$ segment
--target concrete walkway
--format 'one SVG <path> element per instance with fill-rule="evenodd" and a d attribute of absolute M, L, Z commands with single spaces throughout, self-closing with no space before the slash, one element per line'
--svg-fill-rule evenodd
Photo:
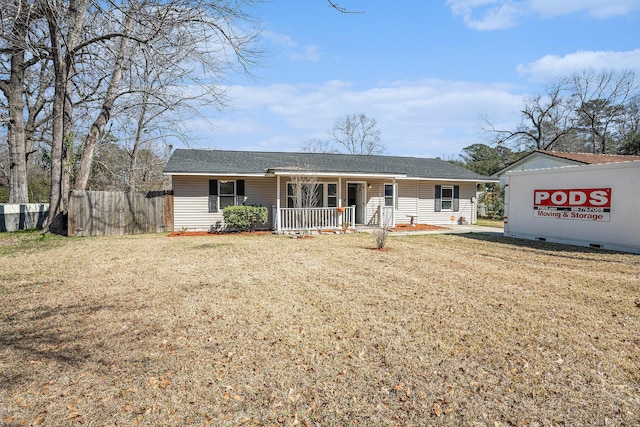
<path fill-rule="evenodd" d="M 447 226 L 442 226 L 447 228 L 446 229 L 434 230 L 408 231 L 393 231 L 388 235 L 393 236 L 418 235 L 421 234 L 447 234 L 470 233 L 478 233 L 491 235 L 502 236 L 504 232 L 502 228 L 472 225 L 449 225 Z M 362 231 L 371 231 L 369 230 L 363 229 Z"/>

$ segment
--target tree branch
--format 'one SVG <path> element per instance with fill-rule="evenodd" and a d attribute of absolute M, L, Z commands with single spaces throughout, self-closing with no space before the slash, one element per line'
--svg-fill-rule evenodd
<path fill-rule="evenodd" d="M 362 11 L 351 11 L 345 8 L 340 6 L 336 3 L 330 0 L 327 0 L 329 4 L 330 7 L 340 12 L 340 13 L 349 14 L 356 14 L 365 13 Z"/>

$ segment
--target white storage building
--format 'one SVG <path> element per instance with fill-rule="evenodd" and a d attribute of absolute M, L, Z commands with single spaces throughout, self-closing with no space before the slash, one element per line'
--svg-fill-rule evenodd
<path fill-rule="evenodd" d="M 640 161 L 561 167 L 557 168 L 506 172 L 505 177 L 505 236 L 585 246 L 636 253 L 640 253 Z"/>

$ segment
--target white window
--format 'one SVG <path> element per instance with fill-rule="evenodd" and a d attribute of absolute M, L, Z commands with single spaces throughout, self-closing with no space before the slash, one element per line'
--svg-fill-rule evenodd
<path fill-rule="evenodd" d="M 385 184 L 384 187 L 384 206 L 389 207 L 393 207 L 394 205 L 394 185 L 392 184 Z"/>
<path fill-rule="evenodd" d="M 296 203 L 297 199 L 297 196 L 296 185 L 292 183 L 288 183 L 287 186 L 287 208 L 293 208 L 299 204 Z"/>
<path fill-rule="evenodd" d="M 300 184 L 289 182 L 287 185 L 287 208 L 302 207 L 306 208 L 309 207 L 324 207 L 324 189 L 325 185 L 323 183 L 311 184 L 304 183 Z"/>
<path fill-rule="evenodd" d="M 452 211 L 453 209 L 453 187 L 451 186 L 442 186 L 441 189 L 441 195 L 442 211 Z"/>
<path fill-rule="evenodd" d="M 223 210 L 226 206 L 234 206 L 236 201 L 236 181 L 224 181 L 220 180 L 219 183 L 219 210 Z"/>
<path fill-rule="evenodd" d="M 337 207 L 338 205 L 338 196 L 337 191 L 338 187 L 336 183 L 328 183 L 327 185 L 326 206 L 329 207 Z"/>
<path fill-rule="evenodd" d="M 209 181 L 209 212 L 221 212 L 225 207 L 244 204 L 245 199 L 244 194 L 245 180 L 219 180 L 213 179 Z"/>

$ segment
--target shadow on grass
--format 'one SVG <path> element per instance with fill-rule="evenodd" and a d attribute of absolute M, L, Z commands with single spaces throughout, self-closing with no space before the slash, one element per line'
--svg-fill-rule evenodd
<path fill-rule="evenodd" d="M 575 259 L 590 259 L 576 255 L 579 254 L 612 254 L 631 255 L 624 252 L 579 246 L 525 239 L 509 237 L 496 234 L 472 233 L 461 233 L 457 234 L 451 233 L 442 233 L 480 241 L 496 243 L 501 245 L 517 247 L 525 250 L 553 252 L 559 256 Z"/>
<path fill-rule="evenodd" d="M 8 255 L 9 256 L 15 256 L 35 250 L 43 251 L 59 247 L 69 239 L 63 236 L 48 234 L 44 234 L 39 230 L 22 230 L 14 232 L 0 233 L 0 256 Z"/>
<path fill-rule="evenodd" d="M 91 306 L 71 305 L 64 307 L 38 307 L 29 311 L 21 311 L 5 315 L 3 321 L 4 325 L 0 334 L 0 347 L 14 351 L 26 359 L 35 360 L 50 360 L 70 364 L 77 364 L 89 357 L 90 353 L 88 349 L 84 349 L 75 343 L 82 341 L 83 329 L 72 329 L 73 323 L 55 322 L 55 317 L 66 318 L 86 315 L 107 308 L 103 306 Z"/>
<path fill-rule="evenodd" d="M 106 335 L 99 328 L 100 322 L 94 322 L 91 316 L 98 312 L 115 310 L 122 311 L 123 307 L 95 304 L 91 305 L 72 304 L 52 306 L 41 305 L 28 310 L 22 310 L 3 315 L 0 319 L 0 349 L 4 355 L 4 371 L 0 376 L 0 389 L 17 389 L 23 384 L 32 382 L 44 372 L 53 369 L 67 370 L 64 366 L 79 371 L 82 365 L 89 362 L 105 367 L 105 372 L 116 360 L 116 356 L 112 354 L 109 343 L 113 343 L 123 339 L 122 334 L 115 331 Z M 135 336 L 123 338 L 133 340 Z"/>

